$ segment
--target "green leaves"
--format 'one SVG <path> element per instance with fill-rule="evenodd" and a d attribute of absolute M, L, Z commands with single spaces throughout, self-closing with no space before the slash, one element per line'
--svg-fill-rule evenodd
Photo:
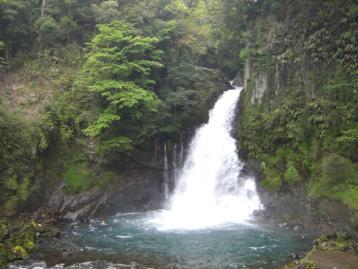
<path fill-rule="evenodd" d="M 134 147 L 133 142 L 130 138 L 124 136 L 120 136 L 112 139 L 107 140 L 103 141 L 100 147 L 100 151 L 104 156 L 119 152 L 129 152 L 133 151 Z"/>
<path fill-rule="evenodd" d="M 290 161 L 288 161 L 286 170 L 284 174 L 284 179 L 289 183 L 287 184 L 294 185 L 301 181 L 300 175 L 299 174 L 293 163 Z"/>
<path fill-rule="evenodd" d="M 103 130 L 109 128 L 111 124 L 115 121 L 118 121 L 120 118 L 120 116 L 113 114 L 103 112 L 99 117 L 98 120 L 93 123 L 88 127 L 85 129 L 85 133 L 90 136 L 93 137 L 97 136 L 103 132 Z"/>
<path fill-rule="evenodd" d="M 141 107 L 148 111 L 152 112 L 156 112 L 159 102 L 159 100 L 155 94 L 144 90 L 139 88 L 140 89 L 136 89 L 129 91 L 125 91 L 117 93 L 112 95 L 107 98 L 111 104 L 118 106 L 119 109 L 135 109 L 134 114 L 137 119 L 141 115 L 140 111 Z"/>
<path fill-rule="evenodd" d="M 115 21 L 109 24 L 98 25 L 98 34 L 94 37 L 89 45 L 90 51 L 86 56 L 87 60 L 83 68 L 83 73 L 84 77 L 87 82 L 89 91 L 98 93 L 97 97 L 103 105 L 97 119 L 93 122 L 85 129 L 85 133 L 92 137 L 100 137 L 102 140 L 102 149 L 106 154 L 120 150 L 121 148 L 126 151 L 133 150 L 133 139 L 120 134 L 125 130 L 121 128 L 120 120 L 125 119 L 127 123 L 133 124 L 145 114 L 156 112 L 159 104 L 159 100 L 155 93 L 150 91 L 150 87 L 155 83 L 151 78 L 153 70 L 159 69 L 163 66 L 160 62 L 161 51 L 156 49 L 157 38 L 151 37 L 143 37 L 136 34 L 135 30 L 128 25 L 120 21 Z M 120 123 L 114 126 L 115 121 Z M 135 137 L 135 133 L 130 135 Z"/>

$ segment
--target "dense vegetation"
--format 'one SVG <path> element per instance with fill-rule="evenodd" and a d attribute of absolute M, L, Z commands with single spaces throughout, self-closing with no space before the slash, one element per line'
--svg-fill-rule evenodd
<path fill-rule="evenodd" d="M 40 204 L 43 192 L 57 182 L 64 181 L 67 192 L 77 193 L 97 185 L 111 184 L 117 180 L 111 166 L 123 162 L 136 151 L 147 150 L 153 152 L 158 141 L 175 140 L 182 134 L 206 120 L 208 108 L 225 87 L 221 72 L 232 78 L 236 73 L 238 82 L 245 85 L 239 131 L 241 151 L 247 160 L 257 164 L 263 176 L 262 185 L 271 191 L 289 191 L 297 186 L 307 188 L 310 196 L 314 198 L 326 197 L 340 200 L 353 209 L 358 209 L 358 104 L 357 90 L 358 38 L 357 5 L 354 1 L 264 0 L 5 0 L 0 0 L 0 216 L 13 216 L 22 211 L 35 209 Z M 5 256 L 1 250 L 17 247 L 12 244 L 5 246 L 0 244 L 0 260 Z"/>
<path fill-rule="evenodd" d="M 357 7 L 355 1 L 302 1 L 231 1 L 227 6 L 227 26 L 230 39 L 239 40 L 231 50 L 235 54 L 234 61 L 227 61 L 228 66 L 240 66 L 246 73 L 246 90 L 243 97 L 243 112 L 241 120 L 240 139 L 241 148 L 249 160 L 259 160 L 259 167 L 264 177 L 263 186 L 273 191 L 287 191 L 297 186 L 306 186 L 312 198 L 325 197 L 341 200 L 351 208 L 358 209 L 358 169 L 357 165 L 358 133 L 358 81 L 357 72 L 358 68 L 357 43 L 358 36 Z"/>
<path fill-rule="evenodd" d="M 32 1 L 0 1 L 0 22 L 2 26 L 0 33 L 3 88 L 1 115 L 2 145 L 0 176 L 0 185 L 2 210 L 4 215 L 12 215 L 31 198 L 31 194 L 54 181 L 64 178 L 68 190 L 77 192 L 99 183 L 92 168 L 99 165 L 88 164 L 92 157 L 96 163 L 108 164 L 117 160 L 121 154 L 129 154 L 141 147 L 149 147 L 155 144 L 155 140 L 174 138 L 179 134 L 205 120 L 207 107 L 223 88 L 217 87 L 222 81 L 211 51 L 215 48 L 214 28 L 209 26 L 217 22 L 214 18 L 219 15 L 217 1 L 199 1 L 191 2 L 162 0 L 154 1 Z"/>

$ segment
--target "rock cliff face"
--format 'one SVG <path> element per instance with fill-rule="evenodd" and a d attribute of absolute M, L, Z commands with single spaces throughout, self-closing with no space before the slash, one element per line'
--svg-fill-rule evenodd
<path fill-rule="evenodd" d="M 77 220 L 84 221 L 89 218 L 99 217 L 99 218 L 113 215 L 119 212 L 123 212 L 144 211 L 156 209 L 160 207 L 162 200 L 162 182 L 160 170 L 154 170 L 144 169 L 139 172 L 134 170 L 127 172 L 120 177 L 125 179 L 107 187 L 94 187 L 87 191 L 84 191 L 77 194 L 70 194 L 65 191 L 65 187 L 63 182 L 59 183 L 48 191 L 46 195 L 44 207 L 55 214 L 61 219 L 67 221 L 75 221 Z"/>
<path fill-rule="evenodd" d="M 338 199 L 323 198 L 315 199 L 310 196 L 307 184 L 313 178 L 304 171 L 298 171 L 302 179 L 294 184 L 283 182 L 287 180 L 285 170 L 289 161 L 280 160 L 278 164 L 274 164 L 275 168 L 283 174 L 279 178 L 281 186 L 274 190 L 269 187 L 265 186 L 265 180 L 271 180 L 277 175 L 273 174 L 265 174 L 265 166 L 271 163 L 250 149 L 252 141 L 248 141 L 248 133 L 245 129 L 245 120 L 250 117 L 255 116 L 262 119 L 265 114 L 273 116 L 277 110 L 278 96 L 283 99 L 280 104 L 284 105 L 288 87 L 289 74 L 291 74 L 291 84 L 303 76 L 308 77 L 312 74 L 305 64 L 294 67 L 284 64 L 273 64 L 271 69 L 259 69 L 247 59 L 244 70 L 238 73 L 235 79 L 235 84 L 244 86 L 244 91 L 238 111 L 236 136 L 239 144 L 240 155 L 249 165 L 256 175 L 260 195 L 266 211 L 259 213 L 258 217 L 263 219 L 264 223 L 270 223 L 275 226 L 285 224 L 283 228 L 292 229 L 306 229 L 322 233 L 331 233 L 335 231 L 347 231 L 358 238 L 358 234 L 351 220 L 355 218 L 356 212 L 351 208 Z M 260 137 L 264 138 L 275 132 L 274 128 L 282 128 L 278 122 L 272 121 L 270 128 L 259 127 Z M 274 163 L 279 158 L 275 152 L 265 152 L 265 158 L 272 159 Z M 274 141 L 278 149 L 288 150 L 284 140 L 280 142 Z M 263 146 L 264 140 L 254 142 L 259 144 L 265 151 L 268 146 Z M 300 151 L 292 152 L 300 159 Z M 301 94 L 310 96 L 313 91 Z M 251 138 L 255 136 L 255 133 L 250 133 Z M 259 115 L 249 115 L 253 112 Z M 292 157 L 284 157 L 288 159 Z"/>
<path fill-rule="evenodd" d="M 356 35 L 356 17 L 349 17 L 354 7 L 353 1 L 342 4 L 337 2 L 328 7 L 312 1 L 297 1 L 252 13 L 251 8 L 247 13 L 250 21 L 237 22 L 232 30 L 242 42 L 237 52 L 240 63 L 236 65 L 239 70 L 236 80 L 237 84 L 245 86 L 240 101 L 240 117 L 237 129 L 237 136 L 241 157 L 245 159 L 258 174 L 263 199 L 269 208 L 282 216 L 293 215 L 307 216 L 310 222 L 332 223 L 337 222 L 352 224 L 357 223 L 358 202 L 357 167 L 357 135 L 357 79 L 350 67 L 357 67 L 356 53 L 341 48 L 353 48 L 352 43 Z M 347 18 L 340 21 L 338 13 Z M 285 206 L 292 212 L 286 212 Z M 241 8 L 236 10 L 245 13 Z M 328 27 L 333 24 L 338 27 Z M 333 212 L 332 208 L 338 209 Z"/>
<path fill-rule="evenodd" d="M 236 76 L 234 80 L 234 84 L 248 89 L 250 81 L 251 79 L 253 82 L 254 87 L 252 87 L 251 100 L 251 104 L 260 103 L 265 93 L 268 89 L 268 75 L 266 70 L 256 70 L 255 66 L 251 63 L 249 59 L 246 59 L 243 71 L 239 72 Z"/>

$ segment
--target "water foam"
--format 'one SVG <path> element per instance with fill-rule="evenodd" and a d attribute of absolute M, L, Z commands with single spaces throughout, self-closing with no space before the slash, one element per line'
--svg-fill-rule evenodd
<path fill-rule="evenodd" d="M 231 134 L 238 101 L 242 88 L 235 87 L 235 89 L 224 92 L 210 112 L 209 122 L 198 129 L 190 145 L 189 151 L 182 170 L 179 175 L 178 183 L 173 194 L 168 202 L 168 209 L 162 211 L 150 220 L 159 230 L 191 230 L 221 227 L 226 225 L 248 223 L 254 211 L 262 207 L 256 188 L 255 181 L 253 177 L 242 177 L 240 174 L 243 168 L 243 164 L 239 159 L 235 140 Z"/>

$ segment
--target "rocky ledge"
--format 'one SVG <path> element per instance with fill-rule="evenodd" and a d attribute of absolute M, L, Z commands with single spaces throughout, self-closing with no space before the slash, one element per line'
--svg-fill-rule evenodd
<path fill-rule="evenodd" d="M 302 258 L 295 254 L 289 255 L 296 260 L 282 267 L 282 269 L 353 269 L 357 269 L 358 265 L 358 242 L 350 237 L 346 234 L 336 233 L 338 234 L 323 235 L 314 241 L 312 250 L 304 257 Z"/>
<path fill-rule="evenodd" d="M 51 212 L 56 215 L 58 219 L 68 221 L 85 221 L 91 218 L 104 218 L 115 214 L 119 212 L 131 212 L 146 211 L 156 209 L 160 207 L 162 199 L 162 183 L 160 179 L 161 175 L 157 170 L 141 170 L 142 174 L 138 172 L 132 171 L 121 177 L 126 178 L 119 183 L 104 187 L 94 187 L 89 190 L 74 194 L 69 193 L 65 191 L 64 183 L 62 182 L 53 187 L 47 194 L 43 208 L 47 211 Z"/>

